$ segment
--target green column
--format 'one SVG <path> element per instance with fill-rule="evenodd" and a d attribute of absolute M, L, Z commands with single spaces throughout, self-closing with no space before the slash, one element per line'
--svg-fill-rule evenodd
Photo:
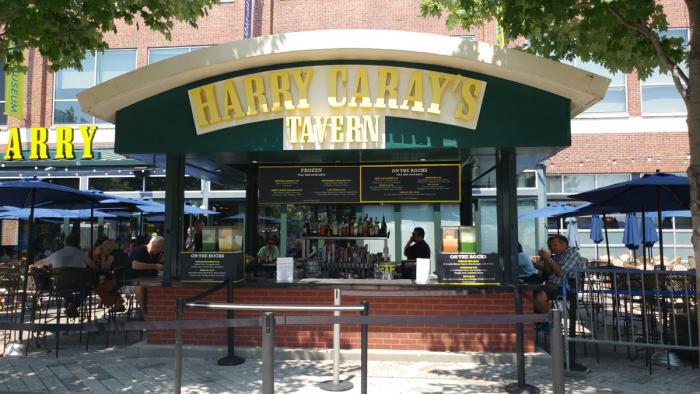
<path fill-rule="evenodd" d="M 165 187 L 166 191 L 165 196 L 165 220 L 164 227 L 165 245 L 164 254 L 165 252 L 163 283 L 168 284 L 178 277 L 179 271 L 180 252 L 182 251 L 183 235 L 184 197 L 185 159 L 183 155 L 175 154 L 168 154 L 166 158 L 166 182 Z"/>
<path fill-rule="evenodd" d="M 394 261 L 399 262 L 403 259 L 403 246 L 401 236 L 401 204 L 394 204 L 394 221 L 395 225 L 394 227 L 395 237 L 395 241 Z"/>

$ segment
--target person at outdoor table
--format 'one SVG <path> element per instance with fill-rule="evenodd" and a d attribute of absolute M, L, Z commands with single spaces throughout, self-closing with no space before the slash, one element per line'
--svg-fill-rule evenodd
<path fill-rule="evenodd" d="M 40 260 L 35 263 L 35 266 L 50 266 L 54 269 L 69 268 L 95 268 L 95 265 L 84 251 L 80 249 L 80 240 L 76 234 L 69 234 L 65 239 L 63 248 Z"/>
<path fill-rule="evenodd" d="M 420 227 L 416 227 L 413 231 L 411 236 L 404 248 L 404 254 L 408 260 L 415 260 L 418 258 L 430 258 L 430 247 L 424 239 L 425 235 L 424 229 Z"/>
<path fill-rule="evenodd" d="M 528 284 L 541 284 L 542 282 L 541 277 L 529 255 L 523 251 L 522 246 L 519 242 L 518 245 L 518 276 L 521 281 Z"/>
<path fill-rule="evenodd" d="M 125 310 L 122 297 L 117 291 L 121 284 L 125 270 L 127 269 L 129 262 L 129 258 L 118 246 L 115 241 L 108 239 L 104 239 L 94 250 L 93 260 L 98 269 L 102 271 L 111 270 L 106 272 L 97 287 L 96 291 L 100 297 L 102 304 L 117 312 L 121 312 Z"/>
<path fill-rule="evenodd" d="M 534 297 L 536 309 L 541 313 L 547 313 L 550 309 L 549 301 L 557 298 L 562 295 L 562 286 L 566 285 L 565 273 L 575 268 L 581 268 L 584 266 L 583 259 L 575 249 L 569 247 L 568 239 L 562 235 L 553 235 L 548 240 L 548 245 L 549 251 L 543 250 L 539 250 L 540 261 L 535 266 L 543 271 L 547 276 L 547 280 L 540 290 L 536 291 Z"/>
<path fill-rule="evenodd" d="M 265 245 L 261 247 L 257 253 L 257 258 L 260 263 L 271 263 L 276 261 L 280 253 L 278 248 L 275 244 L 274 240 L 272 238 L 268 238 Z"/>
<path fill-rule="evenodd" d="M 165 241 L 164 237 L 160 236 L 152 237 L 147 245 L 140 245 L 135 247 L 132 251 L 130 256 L 131 260 L 128 272 L 130 278 L 134 278 L 148 276 L 155 276 L 163 270 L 163 258 L 162 251 Z M 135 286 L 130 288 L 133 292 L 140 307 L 143 312 L 147 313 L 147 308 L 144 288 L 141 286 Z"/>
<path fill-rule="evenodd" d="M 161 253 L 164 246 L 165 240 L 163 236 L 157 236 L 152 238 L 147 245 L 139 245 L 133 249 L 130 257 L 131 261 L 130 265 L 131 275 L 135 277 L 140 276 L 157 276 L 158 272 L 163 270 L 162 258 L 163 257 Z"/>

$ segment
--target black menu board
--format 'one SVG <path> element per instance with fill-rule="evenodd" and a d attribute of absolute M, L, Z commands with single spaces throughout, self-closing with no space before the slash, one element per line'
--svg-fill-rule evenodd
<path fill-rule="evenodd" d="M 439 258 L 437 270 L 439 283 L 469 285 L 500 285 L 500 279 L 502 275 L 497 254 L 447 253 L 442 253 Z"/>
<path fill-rule="evenodd" d="M 360 203 L 360 170 L 358 166 L 303 166 L 299 167 L 259 167 L 259 204 L 273 204 L 326 203 Z"/>
<path fill-rule="evenodd" d="M 460 202 L 460 164 L 427 164 L 424 165 L 361 166 L 362 194 L 362 202 L 367 203 L 394 202 L 418 202 L 425 203 Z"/>
<path fill-rule="evenodd" d="M 191 252 L 181 253 L 181 281 L 186 282 L 220 282 L 231 276 L 235 281 L 243 280 L 244 276 L 244 256 L 242 251 L 240 252 Z"/>

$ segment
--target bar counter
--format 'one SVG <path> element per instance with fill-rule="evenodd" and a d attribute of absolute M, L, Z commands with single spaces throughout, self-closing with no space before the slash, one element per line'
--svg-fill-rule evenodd
<path fill-rule="evenodd" d="M 513 286 L 496 286 L 418 285 L 410 280 L 354 279 L 316 279 L 308 278 L 289 283 L 276 283 L 275 278 L 236 282 L 233 292 L 234 303 L 248 304 L 300 304 L 333 305 L 333 289 L 341 289 L 342 305 L 356 305 L 365 300 L 369 301 L 371 315 L 432 316 L 465 316 L 507 314 L 514 314 Z M 370 325 L 370 349 L 512 352 L 515 347 L 515 332 L 512 324 L 447 325 L 439 324 Z M 176 282 L 169 285 L 161 285 L 161 278 L 154 277 L 136 281 L 132 284 L 148 287 L 148 308 L 146 319 L 150 321 L 175 320 L 175 300 L 193 297 L 207 289 L 203 284 Z M 332 348 L 332 326 L 306 326 L 281 326 L 277 328 L 276 346 L 292 348 Z M 226 329 L 185 330 L 184 339 L 186 344 L 226 346 Z M 236 329 L 235 344 L 243 346 L 260 346 L 260 330 L 257 326 Z M 358 325 L 343 325 L 341 343 L 342 348 L 359 348 L 360 338 Z M 226 313 L 219 310 L 189 309 L 185 313 L 185 319 L 226 319 Z M 174 344 L 174 331 L 152 330 L 147 333 L 148 344 Z M 534 331 L 532 325 L 525 325 L 525 351 L 534 351 Z M 203 302 L 226 302 L 226 290 L 222 289 L 205 298 Z M 260 313 L 237 312 L 235 317 L 255 317 Z M 532 311 L 531 304 L 524 298 L 524 311 Z"/>

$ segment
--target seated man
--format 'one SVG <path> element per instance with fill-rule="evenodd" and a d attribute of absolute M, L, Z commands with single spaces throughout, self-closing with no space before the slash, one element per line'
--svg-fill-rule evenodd
<path fill-rule="evenodd" d="M 76 234 L 69 234 L 65 239 L 63 248 L 40 260 L 35 263 L 36 266 L 52 266 L 52 269 L 71 268 L 95 268 L 95 266 L 87 254 L 80 249 L 80 240 Z"/>
<path fill-rule="evenodd" d="M 148 276 L 157 276 L 159 272 L 163 271 L 163 256 L 162 252 L 165 242 L 164 236 L 156 236 L 151 239 L 147 245 L 140 245 L 135 247 L 131 253 L 131 263 L 127 271 L 128 277 L 132 278 Z M 147 312 L 145 293 L 143 286 L 135 286 L 132 289 L 139 305 L 143 313 Z"/>
<path fill-rule="evenodd" d="M 55 270 L 60 270 L 64 268 L 97 268 L 87 254 L 80 249 L 80 240 L 76 234 L 69 234 L 65 239 L 63 248 L 51 254 L 47 257 L 34 263 L 36 267 L 50 266 Z M 66 315 L 71 318 L 75 318 L 79 316 L 78 308 L 82 303 L 86 295 L 82 292 L 79 294 L 68 296 L 63 300 L 66 307 Z M 46 284 L 40 284 L 41 288 Z"/>
<path fill-rule="evenodd" d="M 535 293 L 535 307 L 539 313 L 547 313 L 550 309 L 549 301 L 557 297 L 562 295 L 562 286 L 566 285 L 564 273 L 576 268 L 584 268 L 583 259 L 575 249 L 569 247 L 568 239 L 562 235 L 553 235 L 548 240 L 548 247 L 550 251 L 542 250 L 539 251 L 540 261 L 535 266 L 543 271 L 547 276 L 547 281 L 543 287 Z"/>

